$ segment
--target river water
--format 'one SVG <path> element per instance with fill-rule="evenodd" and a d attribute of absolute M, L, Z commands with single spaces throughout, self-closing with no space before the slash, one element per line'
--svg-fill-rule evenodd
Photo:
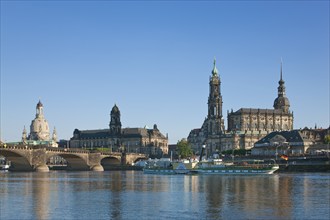
<path fill-rule="evenodd" d="M 161 175 L 145 174 L 141 171 L 72 172 L 60 171 L 53 171 L 46 173 L 28 172 L 24 173 L 8 172 L 0 172 L 0 219 L 135 219 L 251 219 L 330 219 L 330 173 L 290 173 L 270 175 L 250 176 L 188 175 Z"/>

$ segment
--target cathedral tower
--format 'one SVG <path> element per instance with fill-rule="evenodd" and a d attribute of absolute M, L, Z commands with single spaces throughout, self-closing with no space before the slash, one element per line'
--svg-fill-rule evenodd
<path fill-rule="evenodd" d="M 218 71 L 216 67 L 216 62 L 214 59 L 214 66 L 212 72 L 212 77 L 211 75 L 210 80 L 209 84 L 210 86 L 210 91 L 208 99 L 208 118 L 222 118 L 222 98 L 220 89 L 220 85 L 221 83 L 220 78 L 218 75 Z"/>
<path fill-rule="evenodd" d="M 280 109 L 284 111 L 282 112 L 289 113 L 289 109 L 290 105 L 288 98 L 286 96 L 285 91 L 284 80 L 282 78 L 282 63 L 281 61 L 280 78 L 278 89 L 278 97 L 275 99 L 273 107 L 275 108 L 273 109 Z"/>
<path fill-rule="evenodd" d="M 207 118 L 204 123 L 204 132 L 208 135 L 206 136 L 213 135 L 218 135 L 224 132 L 224 121 L 222 113 L 222 103 L 221 89 L 220 85 L 221 83 L 218 71 L 216 67 L 216 60 L 214 60 L 214 66 L 212 71 L 212 75 L 210 77 L 209 87 L 208 108 L 208 114 Z"/>
<path fill-rule="evenodd" d="M 121 127 L 122 125 L 120 119 L 120 113 L 119 109 L 115 104 L 111 111 L 110 118 L 111 116 L 111 119 L 109 125 L 110 129 L 110 133 L 111 135 L 119 137 L 121 134 Z"/>

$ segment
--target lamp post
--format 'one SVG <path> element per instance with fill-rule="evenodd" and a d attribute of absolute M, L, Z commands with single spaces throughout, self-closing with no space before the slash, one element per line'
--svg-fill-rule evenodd
<path fill-rule="evenodd" d="M 289 151 L 291 148 L 288 142 L 287 152 L 286 153 L 289 157 Z"/>
<path fill-rule="evenodd" d="M 234 162 L 234 152 L 235 154 L 234 150 L 235 151 L 236 137 L 236 129 L 233 129 L 232 132 L 233 137 L 232 152 L 232 162 Z"/>
<path fill-rule="evenodd" d="M 275 150 L 276 162 L 278 158 L 278 147 L 280 146 L 279 143 L 276 142 L 274 143 L 276 148 Z"/>

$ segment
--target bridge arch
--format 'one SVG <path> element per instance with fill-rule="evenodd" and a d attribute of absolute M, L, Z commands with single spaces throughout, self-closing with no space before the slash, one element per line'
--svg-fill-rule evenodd
<path fill-rule="evenodd" d="M 121 160 L 115 157 L 109 156 L 107 157 L 103 157 L 105 158 L 101 159 L 101 165 L 104 169 L 105 170 L 110 170 L 115 169 L 115 168 L 120 166 L 121 164 Z"/>
<path fill-rule="evenodd" d="M 79 171 L 90 170 L 90 168 L 88 164 L 87 163 L 86 159 L 75 154 L 66 153 L 62 153 L 58 152 L 60 153 L 56 153 L 49 155 L 47 158 L 47 162 L 51 157 L 58 156 L 59 156 L 63 158 L 67 161 L 67 170 L 75 171 Z"/>
<path fill-rule="evenodd" d="M 146 160 L 149 158 L 144 155 L 138 154 L 139 155 L 135 154 L 130 154 L 132 155 L 126 155 L 126 163 L 130 164 L 130 165 L 134 164 L 139 161 L 142 160 Z"/>
<path fill-rule="evenodd" d="M 145 157 L 138 157 L 134 159 L 133 162 L 135 163 L 142 160 L 146 160 L 149 158 Z"/>
<path fill-rule="evenodd" d="M 0 155 L 4 156 L 6 159 L 7 160 L 11 162 L 10 170 L 13 171 L 33 171 L 34 169 L 35 168 L 31 165 L 31 161 L 29 161 L 28 157 L 22 153 L 17 152 L 14 150 L 7 149 L 3 149 L 0 151 Z"/>

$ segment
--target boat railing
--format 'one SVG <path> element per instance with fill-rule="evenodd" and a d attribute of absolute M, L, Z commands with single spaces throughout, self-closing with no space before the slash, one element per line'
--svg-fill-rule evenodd
<path fill-rule="evenodd" d="M 263 163 L 265 164 L 239 164 L 235 165 L 235 167 L 239 167 L 250 168 L 268 168 L 276 166 L 278 164 L 269 164 Z"/>

